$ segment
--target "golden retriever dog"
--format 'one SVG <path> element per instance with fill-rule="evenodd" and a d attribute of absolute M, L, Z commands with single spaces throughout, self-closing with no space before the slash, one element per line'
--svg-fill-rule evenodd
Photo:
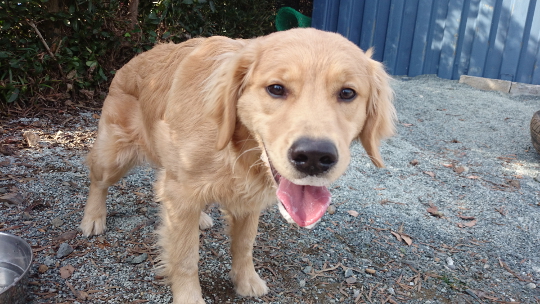
<path fill-rule="evenodd" d="M 116 73 L 104 104 L 96 140 L 87 160 L 89 166 L 91 182 L 88 199 L 80 227 L 85 236 L 101 234 L 106 230 L 106 198 L 109 187 L 120 179 L 131 168 L 145 160 L 152 163 L 160 170 L 154 189 L 161 204 L 161 221 L 159 232 L 161 270 L 171 286 L 175 303 L 204 303 L 198 276 L 199 227 L 206 228 L 212 225 L 212 219 L 202 211 L 206 205 L 218 202 L 227 217 L 231 242 L 232 265 L 230 275 L 237 293 L 242 296 L 262 296 L 269 290 L 255 270 L 252 255 L 260 213 L 265 208 L 277 202 L 284 217 L 303 227 L 311 227 L 322 218 L 330 202 L 329 185 L 345 172 L 350 160 L 350 144 L 359 139 L 375 166 L 384 167 L 379 150 L 381 139 L 393 135 L 395 115 L 389 78 L 381 64 L 371 59 L 371 52 L 365 53 L 354 44 L 338 34 L 311 29 L 295 29 L 248 40 L 235 40 L 223 37 L 197 38 L 178 44 L 162 44 L 134 58 Z"/>

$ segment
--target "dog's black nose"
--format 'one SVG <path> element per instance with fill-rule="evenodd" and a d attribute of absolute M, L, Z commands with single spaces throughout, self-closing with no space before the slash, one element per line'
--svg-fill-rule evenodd
<path fill-rule="evenodd" d="M 331 141 L 325 140 L 317 140 L 306 138 L 301 138 L 296 141 L 293 144 L 290 148 L 288 154 L 289 160 L 297 170 L 308 175 L 313 176 L 326 172 L 336 164 L 338 159 L 337 147 Z"/>

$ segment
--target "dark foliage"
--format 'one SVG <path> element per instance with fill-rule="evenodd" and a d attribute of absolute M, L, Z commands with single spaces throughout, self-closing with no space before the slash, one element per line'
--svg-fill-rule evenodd
<path fill-rule="evenodd" d="M 88 0 L 0 0 L 0 106 L 11 104 L 35 104 L 44 101 L 90 98 L 107 87 L 115 71 L 138 53 L 145 51 L 160 42 L 182 42 L 192 37 L 222 35 L 234 38 L 249 38 L 273 32 L 273 22 L 278 4 L 273 0 L 264 1 L 252 0 L 171 0 L 151 1 L 123 0 L 94 1 Z M 136 17 L 129 13 L 134 10 Z"/>

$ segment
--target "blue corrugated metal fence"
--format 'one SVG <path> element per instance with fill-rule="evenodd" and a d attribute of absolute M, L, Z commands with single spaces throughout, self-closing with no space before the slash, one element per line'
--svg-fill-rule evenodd
<path fill-rule="evenodd" d="M 440 78 L 457 79 L 462 75 L 467 75 L 514 81 L 525 83 L 540 84 L 540 70 L 537 66 L 540 58 L 539 48 L 540 40 L 540 4 L 535 0 L 315 0 L 312 19 L 312 26 L 321 29 L 340 33 L 364 49 L 375 47 L 374 59 L 385 62 L 389 74 L 415 76 L 423 74 L 437 74 Z"/>

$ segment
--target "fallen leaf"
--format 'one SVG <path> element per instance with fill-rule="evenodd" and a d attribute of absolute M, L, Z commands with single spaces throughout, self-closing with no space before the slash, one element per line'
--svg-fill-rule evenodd
<path fill-rule="evenodd" d="M 88 298 L 89 294 L 87 292 L 83 291 L 76 290 L 73 286 L 73 285 L 68 282 L 66 282 L 66 284 L 72 292 L 79 300 L 83 300 L 84 301 Z"/>
<path fill-rule="evenodd" d="M 19 205 L 23 203 L 24 201 L 24 200 L 23 196 L 19 193 L 10 193 L 0 196 L 0 202 L 5 202 L 9 204 L 15 205 Z"/>
<path fill-rule="evenodd" d="M 464 223 L 463 225 L 467 227 L 474 227 L 472 226 L 476 225 L 477 221 L 476 218 L 475 220 L 468 222 Z"/>
<path fill-rule="evenodd" d="M 409 246 L 412 244 L 412 241 L 411 237 L 405 234 L 401 234 L 401 236 L 404 242 Z"/>
<path fill-rule="evenodd" d="M 33 147 L 38 145 L 38 142 L 40 139 L 39 135 L 31 131 L 26 131 L 22 134 L 25 139 L 28 146 Z"/>
<path fill-rule="evenodd" d="M 64 266 L 59 269 L 61 277 L 65 279 L 69 278 L 73 273 L 74 273 L 75 269 L 72 265 L 68 265 Z"/>
<path fill-rule="evenodd" d="M 83 301 L 87 300 L 88 296 L 89 296 L 87 292 L 83 291 L 76 291 L 76 294 L 77 298 Z"/>
<path fill-rule="evenodd" d="M 464 172 L 465 170 L 466 169 L 462 166 L 458 166 L 460 167 L 456 167 L 454 168 L 454 172 L 456 172 L 458 174 L 460 174 Z"/>
<path fill-rule="evenodd" d="M 415 166 L 419 164 L 419 161 L 416 159 L 413 160 L 409 163 L 413 166 Z"/>
<path fill-rule="evenodd" d="M 520 189 L 520 184 L 519 180 L 506 180 L 507 184 L 508 184 L 513 187 L 519 189 Z"/>
<path fill-rule="evenodd" d="M 55 241 L 65 241 L 74 239 L 77 236 L 78 232 L 79 231 L 73 230 L 69 231 L 68 231 L 54 238 Z"/>
<path fill-rule="evenodd" d="M 354 217 L 356 217 L 360 214 L 358 212 L 353 210 L 346 211 L 349 212 L 347 213 Z"/>
<path fill-rule="evenodd" d="M 49 269 L 47 265 L 42 264 L 42 265 L 39 266 L 38 271 L 38 272 L 42 274 L 46 272 Z"/>
<path fill-rule="evenodd" d="M 430 171 L 425 171 L 422 173 L 424 173 L 428 175 L 433 178 L 435 178 L 435 173 Z"/>
<path fill-rule="evenodd" d="M 395 236 L 398 241 L 401 242 L 402 240 L 401 235 L 399 233 L 392 231 L 391 230 L 391 234 Z"/>
<path fill-rule="evenodd" d="M 444 167 L 448 168 L 452 168 L 453 166 L 453 164 L 443 164 Z"/>
<path fill-rule="evenodd" d="M 506 216 L 507 212 L 505 208 L 505 206 L 500 206 L 502 207 L 496 208 L 494 209 L 502 215 L 502 216 Z"/>
<path fill-rule="evenodd" d="M 430 207 L 425 210 L 433 216 L 441 218 L 443 217 L 443 213 L 439 212 L 437 207 L 431 203 L 430 202 Z"/>
<path fill-rule="evenodd" d="M 460 214 L 458 214 L 458 217 L 464 220 L 475 220 L 475 217 L 471 216 L 464 216 Z"/>
<path fill-rule="evenodd" d="M 97 119 L 101 118 L 99 117 L 101 116 L 97 114 L 93 114 L 92 117 L 92 118 Z"/>
<path fill-rule="evenodd" d="M 406 123 L 402 123 L 402 125 L 406 127 L 410 127 L 414 125 L 412 124 Z"/>
<path fill-rule="evenodd" d="M 400 233 L 392 231 L 391 230 L 391 234 L 394 235 L 399 242 L 403 241 L 404 242 L 408 245 L 410 246 L 412 243 L 412 238 L 408 235 L 404 233 Z"/>
<path fill-rule="evenodd" d="M 365 272 L 371 274 L 375 274 L 376 272 L 376 270 L 370 268 L 366 268 Z"/>
<path fill-rule="evenodd" d="M 466 177 L 469 179 L 479 179 L 480 177 L 479 176 L 471 175 Z"/>
<path fill-rule="evenodd" d="M 350 277 L 345 280 L 347 284 L 352 284 L 356 283 L 357 280 L 356 277 L 352 276 Z"/>

